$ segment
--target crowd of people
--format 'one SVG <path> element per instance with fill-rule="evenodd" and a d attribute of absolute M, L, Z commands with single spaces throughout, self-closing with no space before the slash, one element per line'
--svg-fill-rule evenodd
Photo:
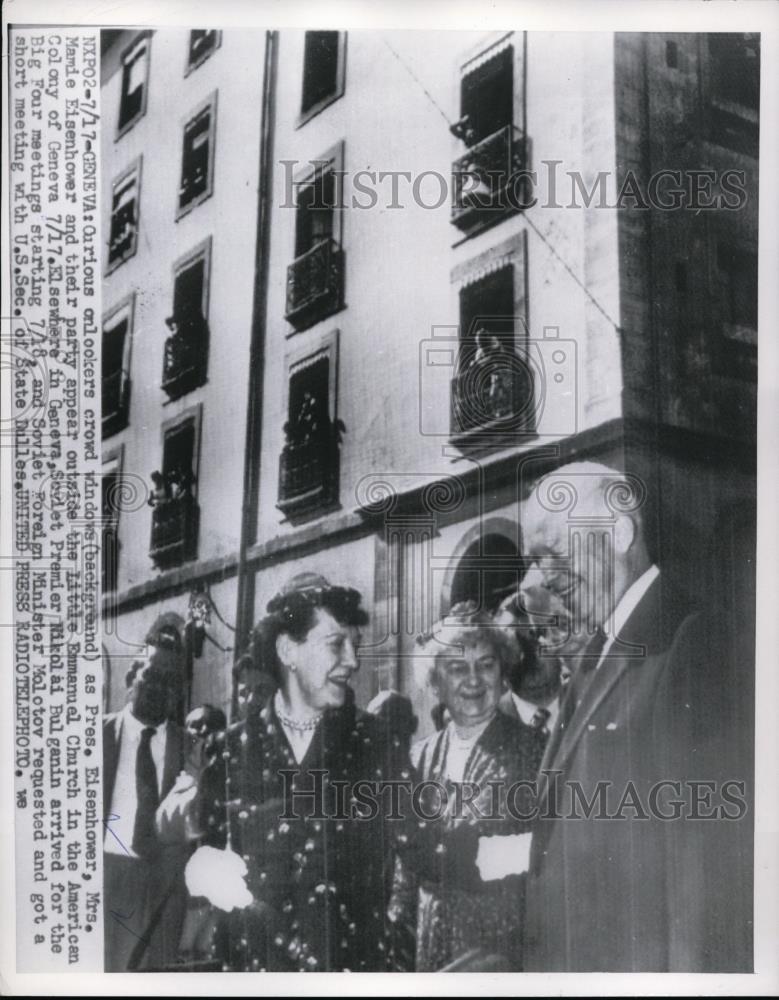
<path fill-rule="evenodd" d="M 738 803 L 750 797 L 733 733 L 743 708 L 729 688 L 710 617 L 688 613 L 649 555 L 639 511 L 620 512 L 608 542 L 571 564 L 571 521 L 535 488 L 521 508 L 527 570 L 519 588 L 490 612 L 473 601 L 458 603 L 418 640 L 414 661 L 436 698 L 432 734 L 417 740 L 418 721 L 408 698 L 385 690 L 362 711 L 351 686 L 368 617 L 358 591 L 313 573 L 298 573 L 271 599 L 248 652 L 235 666 L 236 716 L 229 726 L 221 710 L 201 705 L 180 728 L 173 720 L 182 678 L 174 651 L 157 642 L 129 673 L 127 706 L 104 723 L 106 970 L 171 969 L 246 971 L 734 971 L 748 969 L 751 896 L 742 874 L 752 868 Z M 556 476 L 588 474 L 577 503 L 597 521 L 616 472 L 591 462 L 556 470 Z M 686 800 L 689 784 L 706 787 L 706 813 L 730 807 L 708 823 L 700 823 L 701 787 Z"/>

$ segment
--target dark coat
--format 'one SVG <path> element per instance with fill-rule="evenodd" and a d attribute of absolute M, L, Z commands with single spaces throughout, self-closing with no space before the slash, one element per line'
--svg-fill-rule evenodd
<path fill-rule="evenodd" d="M 527 884 L 526 971 L 705 971 L 745 969 L 744 927 L 734 926 L 728 941 L 726 911 L 743 894 L 739 872 L 743 869 L 734 837 L 740 836 L 739 824 L 726 820 L 662 820 L 656 813 L 673 814 L 672 798 L 687 799 L 688 816 L 691 793 L 685 782 L 745 776 L 728 773 L 730 732 L 727 711 L 729 693 L 724 692 L 709 633 L 698 617 L 685 616 L 682 602 L 663 588 L 660 577 L 654 581 L 626 623 L 617 643 L 593 675 L 566 729 L 559 727 L 552 733 L 541 768 L 540 816 L 534 833 Z M 579 804 L 569 817 L 573 800 L 570 783 L 577 783 L 595 807 L 589 819 Z M 681 781 L 681 796 L 667 785 L 652 807 L 651 792 L 662 781 Z M 598 808 L 597 782 L 606 782 L 605 811 Z M 613 819 L 626 792 L 634 803 L 636 791 L 639 805 L 629 804 Z"/>
<path fill-rule="evenodd" d="M 134 915 L 141 923 L 133 936 L 133 948 L 128 954 L 130 967 L 148 971 L 164 969 L 176 963 L 187 898 L 184 880 L 184 869 L 191 847 L 183 842 L 178 844 L 160 843 L 158 855 L 149 859 L 133 860 L 135 874 L 128 873 L 121 890 L 121 898 L 106 898 L 106 920 L 123 922 L 125 914 Z M 103 766 L 104 822 L 110 829 L 110 812 L 121 746 L 121 712 L 105 716 L 103 727 Z M 169 722 L 160 797 L 160 801 L 169 792 L 185 762 L 185 731 L 178 725 Z M 111 948 L 112 934 L 106 933 L 106 947 Z M 120 937 L 127 937 L 130 932 L 119 928 L 118 933 Z"/>
<path fill-rule="evenodd" d="M 216 944 L 216 956 L 228 970 L 386 971 L 390 967 L 393 929 L 386 917 L 393 865 L 395 828 L 383 803 L 366 818 L 351 818 L 356 796 L 360 797 L 359 783 L 410 776 L 401 741 L 390 734 L 379 719 L 348 706 L 325 712 L 303 761 L 298 765 L 270 703 L 228 730 L 212 764 L 204 771 L 201 795 L 207 844 L 224 848 L 229 824 L 232 849 L 244 858 L 248 867 L 246 883 L 256 902 L 224 919 Z"/>

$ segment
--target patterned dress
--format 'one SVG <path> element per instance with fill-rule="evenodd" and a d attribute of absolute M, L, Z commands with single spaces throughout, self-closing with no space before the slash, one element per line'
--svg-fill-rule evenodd
<path fill-rule="evenodd" d="M 530 730 L 499 712 L 485 729 L 470 752 L 459 789 L 447 777 L 447 756 L 450 751 L 450 727 L 427 738 L 413 747 L 417 781 L 431 783 L 420 798 L 421 813 L 434 819 L 418 819 L 396 867 L 394 904 L 399 912 L 403 909 L 402 899 L 416 896 L 416 971 L 436 971 L 475 949 L 481 956 L 501 956 L 497 967 L 506 971 L 521 970 L 525 875 L 513 875 L 494 881 L 483 881 L 475 864 L 479 838 L 530 832 L 530 823 L 519 816 L 530 814 L 533 799 L 520 789 L 510 790 L 518 782 L 535 780 L 542 751 Z"/>
<path fill-rule="evenodd" d="M 410 767 L 400 740 L 390 734 L 380 720 L 349 706 L 325 712 L 302 762 L 298 765 L 271 703 L 227 731 L 222 747 L 203 778 L 204 827 L 208 844 L 224 848 L 229 826 L 231 849 L 243 857 L 248 867 L 247 884 L 255 902 L 224 917 L 214 942 L 214 957 L 225 971 L 388 971 L 393 965 L 395 926 L 387 919 L 397 826 L 386 821 L 382 808 L 367 818 L 353 818 L 355 782 L 410 778 Z"/>

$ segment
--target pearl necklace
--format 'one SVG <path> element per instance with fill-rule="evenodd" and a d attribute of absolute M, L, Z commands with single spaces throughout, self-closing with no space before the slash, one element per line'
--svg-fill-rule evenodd
<path fill-rule="evenodd" d="M 317 727 L 322 717 L 323 711 L 312 717 L 304 720 L 295 719 L 285 714 L 281 708 L 281 699 L 277 693 L 274 703 L 274 708 L 277 716 L 281 724 L 285 727 L 301 733 L 313 730 Z"/>

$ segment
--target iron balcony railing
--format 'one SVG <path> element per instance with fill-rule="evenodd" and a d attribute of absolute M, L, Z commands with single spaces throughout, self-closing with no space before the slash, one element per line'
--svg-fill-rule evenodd
<path fill-rule="evenodd" d="M 522 210 L 527 204 L 527 178 L 523 172 L 527 170 L 527 144 L 525 136 L 515 126 L 507 125 L 474 145 L 465 154 L 454 161 L 452 168 L 453 190 L 451 222 L 464 231 L 496 221 L 505 215 Z"/>
<path fill-rule="evenodd" d="M 287 442 L 280 455 L 278 508 L 288 514 L 300 513 L 334 502 L 337 497 L 339 462 L 339 428 L 336 422 L 327 431 L 304 443 Z"/>
<path fill-rule="evenodd" d="M 178 497 L 158 500 L 153 508 L 150 555 L 156 567 L 163 569 L 174 566 L 196 557 L 199 514 L 199 509 L 195 499 L 191 494 L 186 493 Z"/>
<path fill-rule="evenodd" d="M 465 434 L 478 430 L 488 430 L 507 428 L 528 431 L 532 426 L 533 387 L 529 369 L 514 354 L 507 354 L 504 360 L 495 360 L 484 366 L 474 364 L 454 377 L 451 382 L 451 426 L 453 436 Z"/>
<path fill-rule="evenodd" d="M 181 322 L 181 327 L 165 340 L 161 387 L 171 400 L 177 398 L 199 386 L 205 381 L 207 370 L 209 332 L 207 322 L 201 317 L 197 316 Z"/>
<path fill-rule="evenodd" d="M 327 239 L 318 243 L 290 264 L 287 271 L 286 298 L 286 319 L 297 329 L 302 329 L 341 308 L 343 303 L 344 267 L 344 253 L 337 242 L 332 239 Z"/>

